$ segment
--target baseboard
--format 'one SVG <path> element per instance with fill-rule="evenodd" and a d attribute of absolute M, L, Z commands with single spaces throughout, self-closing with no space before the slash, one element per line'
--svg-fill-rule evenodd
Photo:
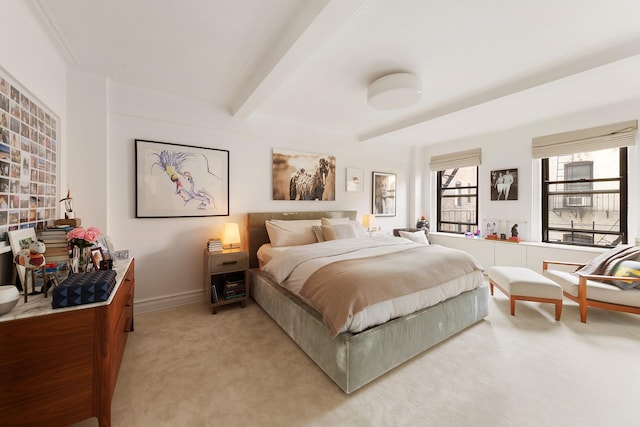
<path fill-rule="evenodd" d="M 204 291 L 201 290 L 197 291 L 193 291 L 141 300 L 135 300 L 134 305 L 134 313 L 143 313 L 163 310 L 185 305 L 204 301 Z"/>

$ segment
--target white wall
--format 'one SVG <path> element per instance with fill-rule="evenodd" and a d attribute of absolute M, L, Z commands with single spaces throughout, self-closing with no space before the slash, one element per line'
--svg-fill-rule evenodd
<path fill-rule="evenodd" d="M 37 99 L 60 117 L 59 140 L 64 141 L 66 137 L 66 107 L 67 91 L 66 65 L 53 43 L 49 39 L 25 2 L 19 1 L 0 1 L 2 21 L 0 28 L 0 67 L 25 88 Z M 10 283 L 12 265 L 10 253 L 5 253 L 0 258 L 0 284 Z M 58 160 L 63 186 L 66 179 L 66 147 L 62 143 L 59 147 Z"/>
<path fill-rule="evenodd" d="M 531 241 L 541 241 L 541 231 L 540 216 L 541 209 L 540 160 L 533 160 L 531 156 L 531 142 L 534 137 L 602 125 L 622 121 L 640 118 L 640 99 L 635 99 L 597 109 L 560 117 L 494 133 L 475 136 L 424 147 L 422 151 L 422 165 L 425 185 L 422 192 L 422 210 L 429 213 L 432 224 L 436 219 L 435 173 L 430 172 L 428 167 L 430 156 L 474 148 L 482 147 L 482 163 L 479 169 L 479 219 L 481 225 L 486 219 L 525 220 L 526 224 L 519 224 L 520 235 L 525 239 Z M 640 149 L 636 146 L 629 148 L 629 205 L 629 242 L 633 243 L 634 237 L 640 235 L 640 188 L 637 184 L 640 180 L 638 169 L 640 165 Z M 518 201 L 490 201 L 490 171 L 518 168 Z"/>
<path fill-rule="evenodd" d="M 398 174 L 398 204 L 396 217 L 379 218 L 378 224 L 386 231 L 407 225 L 408 181 L 410 173 L 410 149 L 365 149 L 360 143 L 336 136 L 284 125 L 278 126 L 260 117 L 246 121 L 234 119 L 224 110 L 200 101 L 113 82 L 108 83 L 73 73 L 70 82 L 72 92 L 93 94 L 84 101 L 90 105 L 84 111 L 76 110 L 79 116 L 92 115 L 103 105 L 104 97 L 92 95 L 107 87 L 108 118 L 106 164 L 108 199 L 106 206 L 108 221 L 106 229 L 117 249 L 129 249 L 136 260 L 136 303 L 139 310 L 153 309 L 202 299 L 203 277 L 203 252 L 207 238 L 220 236 L 223 223 L 231 221 L 244 225 L 246 213 L 252 211 L 355 209 L 360 215 L 371 212 L 371 171 L 393 172 Z M 135 218 L 135 139 L 142 139 L 230 150 L 230 216 L 195 218 Z M 305 202 L 271 200 L 272 148 L 284 148 L 335 155 L 336 159 L 336 200 L 328 202 L 313 201 Z M 364 193 L 345 192 L 345 167 L 363 168 L 365 178 Z M 90 190 L 91 182 L 78 183 L 78 193 L 84 194 Z M 96 193 L 92 199 L 101 207 L 105 202 L 104 197 Z M 93 224 L 95 220 L 82 213 L 83 224 Z M 69 141 L 74 146 L 84 141 Z M 102 149 L 97 143 L 96 150 Z"/>

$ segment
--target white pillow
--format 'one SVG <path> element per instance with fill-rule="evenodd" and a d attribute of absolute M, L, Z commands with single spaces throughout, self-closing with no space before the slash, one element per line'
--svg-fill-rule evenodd
<path fill-rule="evenodd" d="M 341 239 L 354 238 L 358 237 L 355 229 L 353 225 L 349 223 L 343 223 L 345 224 L 325 225 L 321 226 L 323 235 L 326 241 Z"/>
<path fill-rule="evenodd" d="M 321 218 L 321 225 L 327 225 L 348 224 L 352 224 L 354 228 L 356 233 L 356 237 L 368 237 L 367 233 L 359 222 L 354 220 L 350 220 L 349 218 Z"/>
<path fill-rule="evenodd" d="M 269 236 L 270 242 L 273 247 L 288 246 L 292 246 L 315 243 L 317 242 L 316 236 L 312 229 L 312 225 L 320 225 L 320 220 L 266 220 L 265 225 Z"/>
<path fill-rule="evenodd" d="M 426 234 L 422 231 L 411 232 L 407 231 L 398 231 L 399 235 L 404 238 L 408 239 L 414 242 L 426 245 L 430 245 L 429 244 Z"/>

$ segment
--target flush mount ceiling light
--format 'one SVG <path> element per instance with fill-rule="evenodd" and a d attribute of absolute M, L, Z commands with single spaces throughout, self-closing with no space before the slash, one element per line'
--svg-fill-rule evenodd
<path fill-rule="evenodd" d="M 387 110 L 399 109 L 411 106 L 418 102 L 421 98 L 422 94 L 421 82 L 416 75 L 409 73 L 393 73 L 381 77 L 373 82 L 368 89 L 368 103 L 376 109 Z"/>

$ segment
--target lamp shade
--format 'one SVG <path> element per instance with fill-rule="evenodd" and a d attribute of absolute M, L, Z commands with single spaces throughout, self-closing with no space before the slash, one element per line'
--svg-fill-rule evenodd
<path fill-rule="evenodd" d="M 221 239 L 223 245 L 230 248 L 234 245 L 239 245 L 241 242 L 239 231 L 238 223 L 225 223 L 224 226 L 222 235 Z"/>
<path fill-rule="evenodd" d="M 371 214 L 365 214 L 363 217 L 362 224 L 363 222 L 363 227 L 368 230 L 374 229 L 377 227 L 375 215 Z"/>

